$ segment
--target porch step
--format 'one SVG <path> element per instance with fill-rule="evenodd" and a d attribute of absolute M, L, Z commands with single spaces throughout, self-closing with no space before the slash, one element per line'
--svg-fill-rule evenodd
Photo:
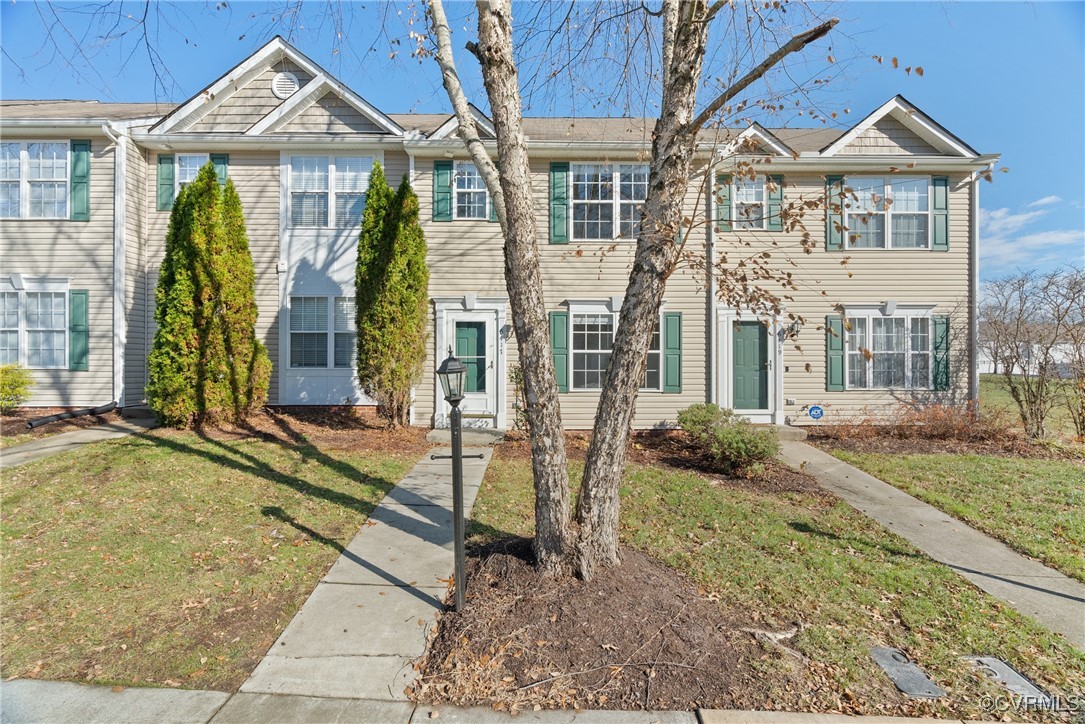
<path fill-rule="evenodd" d="M 464 427 L 462 431 L 462 442 L 464 446 L 491 446 L 500 443 L 504 437 L 504 431 L 488 428 L 470 428 Z M 436 444 L 451 445 L 451 431 L 447 428 L 434 428 L 427 435 L 427 441 Z"/>

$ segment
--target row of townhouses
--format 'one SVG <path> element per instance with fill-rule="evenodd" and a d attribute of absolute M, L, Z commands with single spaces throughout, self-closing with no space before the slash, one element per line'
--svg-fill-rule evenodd
<path fill-rule="evenodd" d="M 34 370 L 34 406 L 142 405 L 154 332 L 154 295 L 170 209 L 177 192 L 208 160 L 235 183 L 243 201 L 256 273 L 259 330 L 274 363 L 269 402 L 279 405 L 366 405 L 353 374 L 353 281 L 358 225 L 370 171 L 379 161 L 393 185 L 407 174 L 418 192 L 428 248 L 431 307 L 428 369 L 416 391 L 413 419 L 419 425 L 443 425 L 447 411 L 433 372 L 451 347 L 472 369 L 465 406 L 474 424 L 504 428 L 512 422 L 515 391 L 509 374 L 518 363 L 503 272 L 502 239 L 484 186 L 456 133 L 456 120 L 448 114 L 385 114 L 278 37 L 182 105 L 118 104 L 89 101 L 5 101 L 0 104 L 0 363 L 18 363 Z M 805 424 L 818 407 L 826 420 L 887 410 L 903 402 L 961 402 L 976 396 L 977 182 L 997 157 L 979 154 L 899 95 L 847 130 L 745 128 L 704 141 L 689 192 L 687 253 L 708 263 L 683 265 L 669 281 L 635 416 L 636 427 L 672 425 L 677 411 L 697 402 L 717 402 L 761 422 Z M 563 417 L 568 428 L 590 428 L 626 286 L 640 201 L 645 198 L 652 118 L 524 118 L 532 162 L 543 276 Z M 798 287 L 778 318 L 761 319 L 721 302 L 711 264 L 758 251 L 768 251 L 792 272 Z M 798 226 L 781 222 L 781 209 L 828 195 L 840 204 L 811 208 Z M 476 112 L 484 137 L 493 138 L 491 123 Z"/>

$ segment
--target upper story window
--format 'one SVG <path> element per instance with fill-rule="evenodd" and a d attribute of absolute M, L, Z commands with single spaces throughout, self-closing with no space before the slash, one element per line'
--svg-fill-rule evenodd
<path fill-rule="evenodd" d="M 642 208 L 647 196 L 649 166 L 632 164 L 607 165 L 597 164 L 573 164 L 571 168 L 572 182 L 572 238 L 577 241 L 624 239 L 635 239 L 639 233 Z"/>
<path fill-rule="evenodd" d="M 365 203 L 365 194 L 373 164 L 373 158 L 360 156 L 290 156 L 289 183 L 290 225 L 295 228 L 351 228 L 360 225 Z"/>
<path fill-rule="evenodd" d="M 0 145 L 0 218 L 23 218 L 66 219 L 69 215 L 69 142 L 5 142 Z"/>
<path fill-rule="evenodd" d="M 925 316 L 886 316 L 875 314 L 868 316 L 849 316 L 846 343 L 847 389 L 931 389 L 932 355 L 931 319 Z"/>
<path fill-rule="evenodd" d="M 846 249 L 892 248 L 897 249 L 930 249 L 931 209 L 930 177 L 894 177 L 849 177 L 844 182 L 851 192 L 850 202 L 845 204 L 844 224 L 847 229 Z"/>
<path fill-rule="evenodd" d="M 200 154 L 176 154 L 175 193 L 188 184 L 195 180 L 201 168 L 208 163 L 210 158 L 209 154 L 204 153 Z"/>
<path fill-rule="evenodd" d="M 753 179 L 745 178 L 736 178 L 733 183 L 734 187 L 734 214 L 733 225 L 736 230 L 749 229 L 764 229 L 766 218 L 766 179 L 763 175 Z"/>
<path fill-rule="evenodd" d="M 454 187 L 455 193 L 454 214 L 456 219 L 480 219 L 484 220 L 489 218 L 489 198 L 487 190 L 481 175 L 473 163 L 469 161 L 456 161 L 454 167 Z"/>

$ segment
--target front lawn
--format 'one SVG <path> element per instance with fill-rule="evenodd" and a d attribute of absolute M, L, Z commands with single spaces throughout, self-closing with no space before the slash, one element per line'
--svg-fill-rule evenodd
<path fill-rule="evenodd" d="M 992 455 L 958 454 L 891 454 L 833 449 L 833 455 L 983 531 L 1021 552 L 1039 560 L 1069 576 L 1085 581 L 1085 464 L 1078 460 L 1004 457 Z"/>
<path fill-rule="evenodd" d="M 255 431 L 209 435 L 163 430 L 103 443 L 7 471 L 2 482 L 2 615 L 3 675 L 130 685 L 161 685 L 234 691 L 245 679 L 384 494 L 404 475 L 427 446 L 417 430 L 395 435 L 348 424 L 314 425 L 286 415 L 260 414 Z"/>
<path fill-rule="evenodd" d="M 1052 694 L 1072 695 L 1085 689 L 1085 655 L 1031 620 L 1021 616 L 840 501 L 815 489 L 700 474 L 657 463 L 628 465 L 622 492 L 622 540 L 691 577 L 705 597 L 754 628 L 780 632 L 800 624 L 801 631 L 788 644 L 810 660 L 797 660 L 768 646 L 760 660 L 752 664 L 760 673 L 753 692 L 741 691 L 743 700 L 755 699 L 764 708 L 880 715 L 931 715 L 988 719 L 994 714 L 981 706 L 985 698 L 1006 695 L 960 660 L 964 655 L 1000 656 Z M 532 484 L 530 460 L 498 450 L 475 504 L 470 529 L 475 544 L 510 534 L 531 535 Z M 869 657 L 871 645 L 899 647 L 949 693 L 936 702 L 904 699 Z"/>

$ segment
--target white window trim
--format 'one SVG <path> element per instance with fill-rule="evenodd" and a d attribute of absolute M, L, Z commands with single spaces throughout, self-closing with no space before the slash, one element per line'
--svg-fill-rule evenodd
<path fill-rule="evenodd" d="M 461 190 L 456 187 L 456 178 L 461 168 L 466 167 L 477 170 L 473 162 L 469 161 L 456 160 L 453 166 L 453 176 L 452 187 L 453 195 L 452 204 L 453 220 L 476 221 L 489 221 L 491 214 L 491 200 L 488 188 L 483 184 L 483 189 L 473 191 Z M 457 200 L 459 193 L 481 193 L 485 193 L 485 211 L 483 217 L 464 216 L 460 216 L 458 211 L 459 205 Z M 481 173 L 479 175 L 481 179 Z"/>
<path fill-rule="evenodd" d="M 348 151 L 330 154 L 300 150 L 296 152 L 282 152 L 280 165 L 282 182 L 283 215 L 281 225 L 283 229 L 298 230 L 327 230 L 334 231 L 353 230 L 353 226 L 338 226 L 336 216 L 336 169 L 335 162 L 336 158 L 356 158 L 369 159 L 370 163 L 368 174 L 370 177 L 375 163 L 384 163 L 383 154 L 372 152 L 354 152 Z M 328 159 L 328 189 L 324 193 L 328 193 L 328 224 L 323 226 L 295 226 L 292 222 L 292 157 L 320 157 Z M 363 190 L 361 194 L 366 195 L 367 190 Z M 368 177 L 365 185 L 368 189 Z"/>
<path fill-rule="evenodd" d="M 342 294 L 327 295 L 323 294 L 297 294 L 289 296 L 286 312 L 286 322 L 288 338 L 286 361 L 289 369 L 293 371 L 312 371 L 316 370 L 347 371 L 353 372 L 356 368 L 356 362 L 353 354 L 349 366 L 336 366 L 335 361 L 335 341 L 337 335 L 349 334 L 356 337 L 356 328 L 351 330 L 336 330 L 335 325 L 335 304 L 338 299 L 350 300 L 350 304 L 355 304 L 355 297 Z M 322 330 L 293 330 L 290 325 L 290 314 L 293 304 L 293 300 L 298 298 L 324 298 L 327 302 L 327 327 Z M 290 362 L 293 343 L 293 334 L 327 334 L 326 342 L 327 362 L 324 366 L 295 366 Z"/>
<path fill-rule="evenodd" d="M 768 175 L 758 175 L 754 180 L 733 176 L 730 182 L 731 216 L 731 230 L 737 233 L 766 230 L 767 226 L 768 206 Z M 752 226 L 740 227 L 739 223 L 746 223 L 750 220 L 739 213 L 738 186 L 739 181 L 748 181 L 759 182 L 761 186 L 761 214 L 759 226 Z"/>
<path fill-rule="evenodd" d="M 174 180 L 174 198 L 176 199 L 181 188 L 180 171 L 180 159 L 182 156 L 197 157 L 203 157 L 204 159 L 197 168 L 201 168 L 210 161 L 210 153 L 176 153 L 174 160 L 175 167 Z"/>
<path fill-rule="evenodd" d="M 19 281 L 18 286 L 14 277 L 1 278 L 4 283 L 0 284 L 0 292 L 15 292 L 18 296 L 18 365 L 28 369 L 68 369 L 70 350 L 70 280 L 66 278 L 50 277 L 17 277 Z M 31 367 L 28 363 L 29 357 L 29 330 L 27 322 L 27 304 L 26 297 L 27 293 L 64 293 L 63 309 L 64 317 L 63 327 L 55 330 L 63 333 L 64 351 L 60 365 Z"/>
<path fill-rule="evenodd" d="M 907 343 L 904 351 L 905 355 L 904 371 L 905 375 L 905 385 L 901 387 L 879 387 L 873 385 L 873 357 L 864 360 L 869 385 L 864 387 L 853 387 L 850 383 L 850 370 L 849 360 L 852 353 L 848 347 L 848 336 L 851 331 L 846 324 L 844 331 L 844 375 L 845 391 L 879 391 L 892 390 L 925 391 L 933 390 L 935 334 L 933 324 L 933 311 L 936 305 L 896 305 L 893 313 L 886 313 L 886 305 L 847 305 L 845 309 L 845 320 L 849 322 L 856 317 L 866 319 L 866 343 L 871 346 L 862 348 L 870 350 L 874 354 L 872 349 L 873 319 L 901 318 L 905 320 Z M 928 320 L 929 350 L 928 379 L 926 385 L 916 387 L 911 379 L 911 319 L 922 318 Z"/>
<path fill-rule="evenodd" d="M 635 237 L 620 236 L 621 222 L 620 212 L 622 201 L 620 197 L 620 186 L 621 182 L 619 168 L 624 165 L 640 167 L 648 170 L 650 165 L 633 162 L 583 162 L 577 163 L 573 162 L 570 166 L 568 178 L 568 193 L 569 207 L 568 232 L 569 238 L 572 242 L 587 243 L 603 243 L 611 241 L 631 242 L 636 241 Z M 604 205 L 603 201 L 578 200 L 574 198 L 574 179 L 577 167 L 596 167 L 607 170 L 612 174 L 613 194 L 609 202 L 612 206 L 612 238 L 580 238 L 575 235 L 575 213 L 574 208 L 577 203 L 595 205 Z M 635 203 L 643 207 L 646 199 Z"/>
<path fill-rule="evenodd" d="M 602 387 L 575 387 L 574 382 L 574 367 L 573 358 L 576 351 L 574 347 L 574 315 L 608 315 L 613 318 L 614 332 L 616 337 L 619 323 L 620 305 L 614 302 L 588 301 L 570 301 L 568 303 L 569 322 L 568 327 L 568 341 L 567 345 L 569 352 L 568 367 L 569 393 L 599 393 Z M 663 393 L 665 378 L 663 347 L 663 319 L 665 304 L 660 304 L 657 322 L 660 335 L 660 348 L 656 352 L 659 356 L 660 365 L 659 370 L 659 386 L 654 388 L 640 387 L 638 391 L 653 393 Z M 580 352 L 590 352 L 588 349 Z"/>
<path fill-rule="evenodd" d="M 886 182 L 883 192 L 896 181 L 925 179 L 927 183 L 927 246 L 915 247 L 898 247 L 892 245 L 892 231 L 893 203 L 886 209 L 873 213 L 884 217 L 885 246 L 877 247 L 862 247 L 852 245 L 852 232 L 850 224 L 850 217 L 863 217 L 871 214 L 849 210 L 849 204 L 856 202 L 849 194 L 843 205 L 844 242 L 846 251 L 872 252 L 885 251 L 931 251 L 933 231 L 933 205 L 934 193 L 932 177 L 928 175 L 895 176 L 891 174 L 882 176 L 874 175 L 856 174 L 844 177 L 843 183 L 846 188 L 852 188 L 851 181 L 857 178 L 882 178 Z M 924 212 L 900 212 L 910 214 L 919 214 Z M 882 194 L 892 199 L 892 194 Z"/>
<path fill-rule="evenodd" d="M 71 141 L 58 139 L 34 139 L 14 141 L 4 140 L 5 144 L 19 145 L 19 181 L 20 202 L 19 215 L 15 217 L 1 217 L 5 220 L 51 221 L 60 220 L 69 220 L 71 215 Z M 29 167 L 28 144 L 52 144 L 63 145 L 66 150 L 66 176 L 64 180 L 66 198 L 65 207 L 65 216 L 30 216 Z M 56 183 L 59 179 L 52 179 Z"/>

